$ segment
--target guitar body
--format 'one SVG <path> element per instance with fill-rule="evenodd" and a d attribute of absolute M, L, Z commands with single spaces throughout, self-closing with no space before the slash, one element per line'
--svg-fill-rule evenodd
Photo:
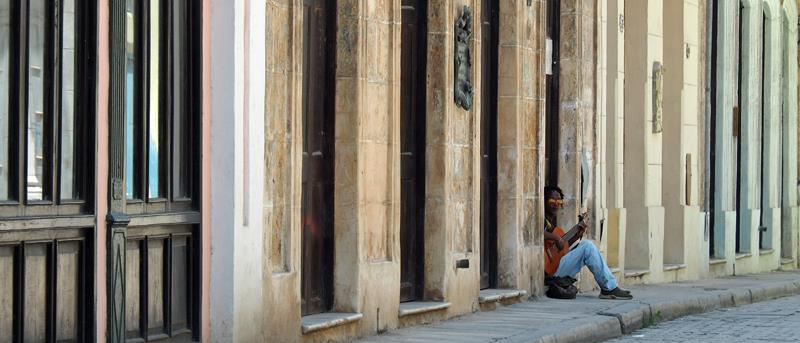
<path fill-rule="evenodd" d="M 570 248 L 567 243 L 562 250 L 558 248 L 554 241 L 545 241 L 544 246 L 544 251 L 545 273 L 548 275 L 554 275 L 558 269 L 561 258 L 569 252 Z M 556 227 L 552 230 L 554 234 L 560 237 L 564 237 L 565 233 L 561 228 Z"/>

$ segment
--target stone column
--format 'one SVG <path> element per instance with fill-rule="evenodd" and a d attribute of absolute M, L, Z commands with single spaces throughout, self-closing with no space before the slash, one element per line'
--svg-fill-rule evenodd
<path fill-rule="evenodd" d="M 712 114 L 715 118 L 715 126 L 708 129 L 715 131 L 714 178 L 713 183 L 714 194 L 709 195 L 713 198 L 713 223 L 714 239 L 711 243 L 714 247 L 715 252 L 713 258 L 727 260 L 726 264 L 717 264 L 709 271 L 714 275 L 730 275 L 733 271 L 733 263 L 735 255 L 735 211 L 734 207 L 735 191 L 735 147 L 732 136 L 733 120 L 733 108 L 735 101 L 735 86 L 737 78 L 735 65 L 736 43 L 736 15 L 739 5 L 736 1 L 717 1 L 715 10 L 718 16 L 716 30 L 718 34 L 714 43 L 717 54 L 717 60 L 712 62 L 712 67 L 716 68 L 716 93 L 711 95 L 715 100 L 715 106 Z"/>
<path fill-rule="evenodd" d="M 425 228 L 425 279 L 424 293 L 426 299 L 450 301 L 452 305 L 448 310 L 448 315 L 462 314 L 472 311 L 472 303 L 461 299 L 474 299 L 478 297 L 479 269 L 479 185 L 476 176 L 479 171 L 479 153 L 480 147 L 478 143 L 480 111 L 479 97 L 474 96 L 472 105 L 468 110 L 457 106 L 454 100 L 454 59 L 455 21 L 462 15 L 464 6 L 469 6 L 472 12 L 471 24 L 473 32 L 469 39 L 472 64 L 469 73 L 474 87 L 480 75 L 480 35 L 476 34 L 480 8 L 478 0 L 433 0 L 428 2 L 427 121 Z M 456 260 L 468 259 L 470 268 L 456 268 Z M 475 94 L 480 94 L 478 89 L 473 88 Z"/>
<path fill-rule="evenodd" d="M 607 214 L 605 225 L 606 229 L 607 255 L 609 266 L 615 268 L 624 269 L 626 225 L 626 210 L 624 206 L 623 176 L 624 162 L 624 127 L 625 123 L 624 110 L 625 56 L 625 21 L 624 17 L 625 7 L 625 0 L 607 0 L 607 73 L 605 86 L 606 90 L 606 167 L 605 187 Z"/>
<path fill-rule="evenodd" d="M 737 213 L 739 224 L 740 245 L 737 250 L 744 253 L 758 251 L 758 228 L 760 220 L 760 184 L 761 165 L 760 161 L 761 147 L 761 80 L 759 71 L 762 63 L 760 43 L 762 28 L 761 24 L 762 12 L 758 0 L 743 0 L 740 19 L 739 68 L 742 74 L 738 76 L 740 81 L 739 87 L 740 125 L 738 141 L 741 145 L 740 163 L 739 192 L 740 204 L 737 209 Z"/>
<path fill-rule="evenodd" d="M 780 247 L 781 210 L 780 205 L 781 183 L 781 157 L 782 124 L 781 120 L 782 108 L 782 87 L 781 83 L 782 71 L 782 12 L 779 0 L 767 0 L 762 3 L 766 23 L 764 23 L 765 37 L 764 46 L 763 95 L 764 122 L 762 144 L 762 166 L 763 173 L 761 186 L 762 190 L 762 224 L 768 228 L 763 235 L 763 249 L 776 249 Z M 762 255 L 759 262 L 762 267 L 770 266 L 775 268 L 779 266 L 780 253 L 773 253 L 768 256 Z"/>
<path fill-rule="evenodd" d="M 698 134 L 697 123 L 701 108 L 699 82 L 699 35 L 700 29 L 699 12 L 694 10 L 699 6 L 697 0 L 664 1 L 664 17 L 670 19 L 664 21 L 664 102 L 663 189 L 663 198 L 665 209 L 665 220 L 664 237 L 662 245 L 665 269 L 676 270 L 675 277 L 686 278 L 687 274 L 679 271 L 691 264 L 694 271 L 699 263 L 696 257 L 700 250 L 697 238 L 691 234 L 697 223 L 699 212 L 697 205 L 697 187 L 696 166 L 698 146 Z"/>
<path fill-rule="evenodd" d="M 529 7 L 525 0 L 500 0 L 498 129 L 498 211 L 498 287 L 524 289 L 535 295 L 541 295 L 544 271 L 542 250 L 543 206 L 542 193 L 544 185 L 543 171 L 544 153 L 543 145 L 544 133 L 544 54 L 543 37 L 545 21 L 546 1 L 534 0 Z"/>
<path fill-rule="evenodd" d="M 798 99 L 797 95 L 798 85 L 798 22 L 798 15 L 797 4 L 792 1 L 783 1 L 782 27 L 783 33 L 783 69 L 784 73 L 782 98 L 783 104 L 783 126 L 782 149 L 783 156 L 782 179 L 782 217 L 781 258 L 793 260 L 788 267 L 797 268 L 798 250 L 798 171 L 797 167 L 798 147 L 797 135 L 798 131 Z"/>
<path fill-rule="evenodd" d="M 649 273 L 651 278 L 658 279 L 661 273 L 662 258 L 660 242 L 663 237 L 664 209 L 662 205 L 662 133 L 657 129 L 661 124 L 658 118 L 654 118 L 654 111 L 661 106 L 654 97 L 653 92 L 658 90 L 658 85 L 653 81 L 654 72 L 658 64 L 662 63 L 663 29 L 662 25 L 663 1 L 642 1 L 628 0 L 625 5 L 625 22 L 626 28 L 625 51 L 625 134 L 624 143 L 625 205 L 628 214 L 626 234 L 625 269 L 640 276 Z M 642 281 L 640 279 L 631 279 L 632 282 Z"/>
<path fill-rule="evenodd" d="M 263 116 L 263 188 L 260 209 L 262 213 L 261 225 L 264 229 L 263 296 L 262 309 L 269 309 L 270 314 L 281 314 L 264 316 L 264 337 L 283 337 L 289 341 L 299 341 L 301 337 L 301 291 L 301 223 L 302 140 L 303 62 L 303 11 L 301 1 L 267 1 L 264 5 L 265 31 L 263 60 L 256 58 L 251 60 L 254 70 L 259 70 L 255 63 L 263 63 L 265 76 L 262 93 L 257 93 L 257 88 L 248 89 L 255 99 L 260 95 L 264 97 Z"/>
<path fill-rule="evenodd" d="M 595 5 L 592 1 L 561 1 L 560 38 L 559 116 L 558 179 L 565 196 L 564 208 L 559 212 L 558 225 L 569 230 L 577 221 L 577 215 L 594 205 L 592 184 L 596 138 L 594 134 L 595 108 L 595 29 Z M 586 173 L 588 180 L 581 180 L 584 168 L 589 168 Z M 583 184 L 587 185 L 585 195 L 583 189 Z"/>

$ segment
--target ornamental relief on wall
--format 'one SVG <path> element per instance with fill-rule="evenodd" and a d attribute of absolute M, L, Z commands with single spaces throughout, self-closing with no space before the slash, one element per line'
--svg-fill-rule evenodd
<path fill-rule="evenodd" d="M 470 110 L 473 103 L 473 86 L 471 80 L 471 69 L 472 65 L 470 47 L 469 41 L 472 35 L 472 14 L 469 6 L 464 6 L 461 15 L 456 19 L 455 26 L 455 38 L 454 55 L 455 59 L 454 63 L 455 71 L 454 98 L 456 105 L 466 110 Z"/>

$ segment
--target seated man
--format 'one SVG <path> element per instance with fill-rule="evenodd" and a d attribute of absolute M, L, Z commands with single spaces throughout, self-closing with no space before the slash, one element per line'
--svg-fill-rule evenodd
<path fill-rule="evenodd" d="M 582 240 L 565 255 L 561 258 L 554 276 L 559 277 L 576 277 L 583 266 L 587 266 L 592 273 L 601 290 L 600 299 L 632 299 L 631 293 L 618 287 L 617 281 L 608 267 L 602 255 L 591 240 Z M 553 232 L 556 227 L 555 225 L 558 211 L 563 205 L 563 193 L 559 187 L 549 186 L 545 188 L 546 201 L 545 206 L 545 228 L 544 237 L 545 241 L 553 241 L 558 249 L 562 249 L 570 244 Z M 576 237 L 581 238 L 587 227 L 585 221 L 581 221 L 576 225 L 578 229 Z"/>

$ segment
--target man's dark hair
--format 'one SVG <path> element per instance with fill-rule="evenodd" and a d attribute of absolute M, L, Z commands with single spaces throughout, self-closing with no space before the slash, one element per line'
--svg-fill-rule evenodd
<path fill-rule="evenodd" d="M 546 200 L 547 198 L 551 192 L 558 192 L 562 199 L 564 198 L 564 194 L 560 187 L 552 185 L 548 185 L 550 186 L 545 186 L 544 191 L 544 195 Z"/>

